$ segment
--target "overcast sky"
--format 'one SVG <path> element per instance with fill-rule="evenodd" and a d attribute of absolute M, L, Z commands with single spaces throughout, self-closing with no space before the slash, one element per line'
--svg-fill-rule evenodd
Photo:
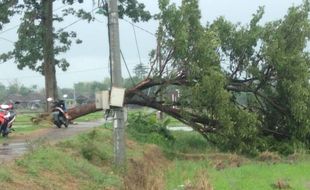
<path fill-rule="evenodd" d="M 62 56 L 68 60 L 71 65 L 67 72 L 57 71 L 57 78 L 58 86 L 62 87 L 73 87 L 73 84 L 82 81 L 102 81 L 109 76 L 108 57 L 108 48 L 107 21 L 105 17 L 101 16 L 97 16 L 97 20 L 89 24 L 84 21 L 77 22 L 68 28 L 67 30 L 77 31 L 79 38 L 84 41 L 82 44 L 73 46 L 69 52 Z M 255 13 L 259 6 L 265 6 L 265 13 L 262 22 L 278 19 L 284 16 L 290 6 L 302 4 L 302 0 L 209 0 L 200 0 L 200 6 L 202 13 L 202 23 L 211 22 L 219 16 L 225 16 L 225 18 L 235 23 L 239 22 L 244 23 L 248 23 L 253 13 Z M 138 48 L 135 42 L 134 31 L 132 25 L 126 21 L 120 20 L 120 31 L 121 49 L 128 65 L 131 69 L 140 62 L 139 59 L 138 49 L 140 50 L 141 63 L 148 64 L 148 55 L 150 51 L 156 47 L 156 40 L 154 36 L 147 32 L 138 28 L 135 28 L 138 44 Z M 18 70 L 15 64 L 11 62 L 0 64 L 1 77 L 0 75 L 0 82 L 4 84 L 9 84 L 16 80 L 26 86 L 37 85 L 40 87 L 44 87 L 44 78 L 38 74 L 27 69 L 22 71 Z M 2 38 L 12 41 L 16 40 L 16 30 L 12 30 L 4 33 L 0 32 L 0 53 L 4 53 L 12 48 L 12 42 L 8 42 Z M 152 33 L 156 33 L 157 22 L 151 21 L 147 23 L 138 23 L 136 25 Z M 139 0 L 145 4 L 147 9 L 154 13 L 158 13 L 157 0 Z M 55 25 L 56 29 L 69 25 L 78 19 L 70 18 L 64 23 Z M 91 0 L 85 0 L 84 6 L 88 11 L 94 8 Z M 15 19 L 9 24 L 3 30 L 13 27 L 19 24 L 19 20 Z M 58 13 L 62 10 L 57 8 L 63 7 L 58 1 L 54 6 Z M 129 76 L 123 63 L 123 76 Z M 182 0 L 173 0 L 178 4 Z"/>

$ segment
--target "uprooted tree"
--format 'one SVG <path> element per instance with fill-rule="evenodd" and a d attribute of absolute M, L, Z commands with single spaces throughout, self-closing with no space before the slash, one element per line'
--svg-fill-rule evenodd
<path fill-rule="evenodd" d="M 310 34 L 309 9 L 309 1 L 304 1 L 303 5 L 291 7 L 283 19 L 271 22 L 259 24 L 265 10 L 261 6 L 247 25 L 234 24 L 221 17 L 211 23 L 204 26 L 200 21 L 201 16 L 197 0 L 183 0 L 182 5 L 178 7 L 167 0 L 159 0 L 160 13 L 156 16 L 160 25 L 157 35 L 161 48 L 153 53 L 153 62 L 162 59 L 160 68 L 153 65 L 147 78 L 126 91 L 126 104 L 134 104 L 154 108 L 174 117 L 192 127 L 210 141 L 223 149 L 240 152 L 254 153 L 266 150 L 276 150 L 285 153 L 293 152 L 293 148 L 303 147 L 310 148 L 310 120 L 309 49 L 308 45 Z M 167 98 L 159 98 L 159 94 L 166 94 L 177 88 L 181 97 L 176 101 L 172 101 Z M 71 113 L 75 117 L 87 112 L 95 111 L 94 105 L 88 105 L 88 110 L 82 113 L 80 109 L 73 109 Z"/>

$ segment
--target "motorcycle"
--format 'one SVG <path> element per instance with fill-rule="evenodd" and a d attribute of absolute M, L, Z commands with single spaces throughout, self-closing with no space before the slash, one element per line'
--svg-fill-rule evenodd
<path fill-rule="evenodd" d="M 65 101 L 63 100 L 53 100 L 52 98 L 48 98 L 47 101 L 52 103 L 52 120 L 55 125 L 59 128 L 63 125 L 67 128 L 69 124 L 69 116 L 66 109 Z"/>
<path fill-rule="evenodd" d="M 12 133 L 10 132 L 15 130 L 12 127 L 14 122 L 16 118 L 16 114 L 14 110 L 14 106 L 13 103 L 9 103 L 11 104 L 1 104 L 0 107 L 0 133 L 3 137 L 8 136 L 9 133 Z M 15 104 L 18 104 L 20 102 L 15 102 Z"/>

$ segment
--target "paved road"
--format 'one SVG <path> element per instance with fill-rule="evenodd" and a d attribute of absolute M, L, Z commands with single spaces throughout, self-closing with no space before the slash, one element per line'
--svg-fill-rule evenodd
<path fill-rule="evenodd" d="M 12 137 L 5 140 L 3 144 L 0 145 L 0 162 L 4 162 L 7 161 L 12 160 L 24 154 L 28 149 L 32 147 L 31 142 L 38 141 L 42 139 L 43 141 L 48 142 L 48 141 L 53 142 L 57 141 L 73 136 L 104 124 L 104 119 L 99 121 L 85 122 L 80 122 L 71 125 L 67 128 L 60 128 L 60 129 L 55 127 L 47 128 L 33 132 L 32 134 L 27 135 L 16 138 Z"/>
<path fill-rule="evenodd" d="M 3 162 L 12 160 L 22 155 L 34 146 L 32 142 L 43 140 L 45 142 L 56 142 L 63 139 L 73 136 L 104 124 L 106 120 L 98 120 L 100 121 L 83 122 L 79 122 L 75 124 L 71 125 L 67 128 L 60 128 L 60 129 L 56 127 L 46 128 L 32 132 L 31 134 L 15 137 L 12 136 L 5 140 L 3 144 L 0 144 L 0 163 Z M 192 128 L 184 126 L 176 126 L 167 128 L 170 130 L 192 131 Z"/>

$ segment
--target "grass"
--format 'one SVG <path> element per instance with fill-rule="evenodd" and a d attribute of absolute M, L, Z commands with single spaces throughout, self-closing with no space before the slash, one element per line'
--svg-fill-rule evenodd
<path fill-rule="evenodd" d="M 98 120 L 104 118 L 104 114 L 101 110 L 100 112 L 97 112 L 93 113 L 80 117 L 76 119 L 75 120 L 75 121 L 80 122 L 84 122 Z"/>
<path fill-rule="evenodd" d="M 243 166 L 239 168 L 228 168 L 224 170 L 218 171 L 213 169 L 209 171 L 210 178 L 212 182 L 215 189 L 228 190 L 235 189 L 254 190 L 258 190 L 262 189 L 267 190 L 271 190 L 275 189 L 274 185 L 280 180 L 285 181 L 290 187 L 292 189 L 304 190 L 309 189 L 310 178 L 310 161 L 302 161 L 295 164 L 281 163 L 271 165 L 263 163 L 255 163 Z"/>
<path fill-rule="evenodd" d="M 19 134 L 23 134 L 30 133 L 41 128 L 47 127 L 50 125 L 47 123 L 40 123 L 40 125 L 36 125 L 31 122 L 31 118 L 35 116 L 35 114 L 18 114 L 15 121 L 14 121 L 13 125 L 13 129 L 15 129 L 14 133 Z"/>
<path fill-rule="evenodd" d="M 169 141 L 159 134 L 155 133 L 140 133 L 131 129 L 127 128 L 127 173 L 121 172 L 113 167 L 113 129 L 100 127 L 91 131 L 52 145 L 40 142 L 40 146 L 11 164 L 3 165 L 0 169 L 0 189 L 107 189 L 111 190 L 124 189 L 130 190 L 135 189 L 196 190 L 261 190 L 291 189 L 300 190 L 310 190 L 310 156 L 306 153 L 291 158 L 277 156 L 270 153 L 264 153 L 264 157 L 250 158 L 234 154 L 217 152 L 198 132 L 173 131 L 174 141 Z M 101 113 L 94 113 L 81 119 L 81 121 L 93 120 L 101 117 Z M 19 130 L 31 131 L 31 126 L 26 125 Z M 27 116 L 20 118 L 20 123 L 27 121 Z"/>
<path fill-rule="evenodd" d="M 179 160 L 174 160 L 173 165 L 166 173 L 165 178 L 166 176 L 166 189 L 169 190 L 182 189 L 181 187 L 186 185 L 186 183 L 190 183 L 191 182 L 195 183 L 195 179 L 199 171 L 206 170 L 207 170 L 208 166 L 208 165 L 207 161 L 199 161 Z"/>
<path fill-rule="evenodd" d="M 266 190 L 291 188 L 292 189 L 305 190 L 310 189 L 310 159 L 301 160 L 302 156 L 293 162 L 286 158 L 282 158 L 272 154 L 265 153 L 262 157 L 264 161 L 257 161 L 262 158 L 249 158 L 235 154 L 225 153 L 221 153 L 215 150 L 201 135 L 196 132 L 183 132 L 179 131 L 171 133 L 175 138 L 173 142 L 167 141 L 158 134 L 150 133 L 139 133 L 140 128 L 146 123 L 141 122 L 137 128 L 131 128 L 129 131 L 130 137 L 142 143 L 147 144 L 152 143 L 158 145 L 165 154 L 172 162 L 169 168 L 165 172 L 165 189 L 169 190 L 194 189 L 201 190 L 205 189 L 226 190 L 257 190 L 262 189 Z"/>
<path fill-rule="evenodd" d="M 112 134 L 111 130 L 105 129 L 96 129 L 89 133 L 83 134 L 65 141 L 59 143 L 53 146 L 48 144 L 37 145 L 40 147 L 25 155 L 23 158 L 17 160 L 11 165 L 4 165 L 0 170 L 0 189 L 56 189 L 108 189 L 111 187 L 118 189 L 121 185 L 120 178 L 113 170 L 110 166 L 112 165 L 112 144 L 110 143 Z"/>
<path fill-rule="evenodd" d="M 113 186 L 119 183 L 118 178 L 113 175 L 107 174 L 84 159 L 79 158 L 75 158 L 64 152 L 60 149 L 57 149 L 49 147 L 45 147 L 39 149 L 32 154 L 27 156 L 22 160 L 16 161 L 17 165 L 25 169 L 27 175 L 34 178 L 40 183 L 47 183 L 44 178 L 41 178 L 42 174 L 46 172 L 53 174 L 57 176 L 66 176 L 69 178 L 71 177 L 76 179 L 80 179 L 81 189 L 97 189 L 104 188 L 109 186 Z M 51 185 L 54 183 L 50 181 Z"/>

